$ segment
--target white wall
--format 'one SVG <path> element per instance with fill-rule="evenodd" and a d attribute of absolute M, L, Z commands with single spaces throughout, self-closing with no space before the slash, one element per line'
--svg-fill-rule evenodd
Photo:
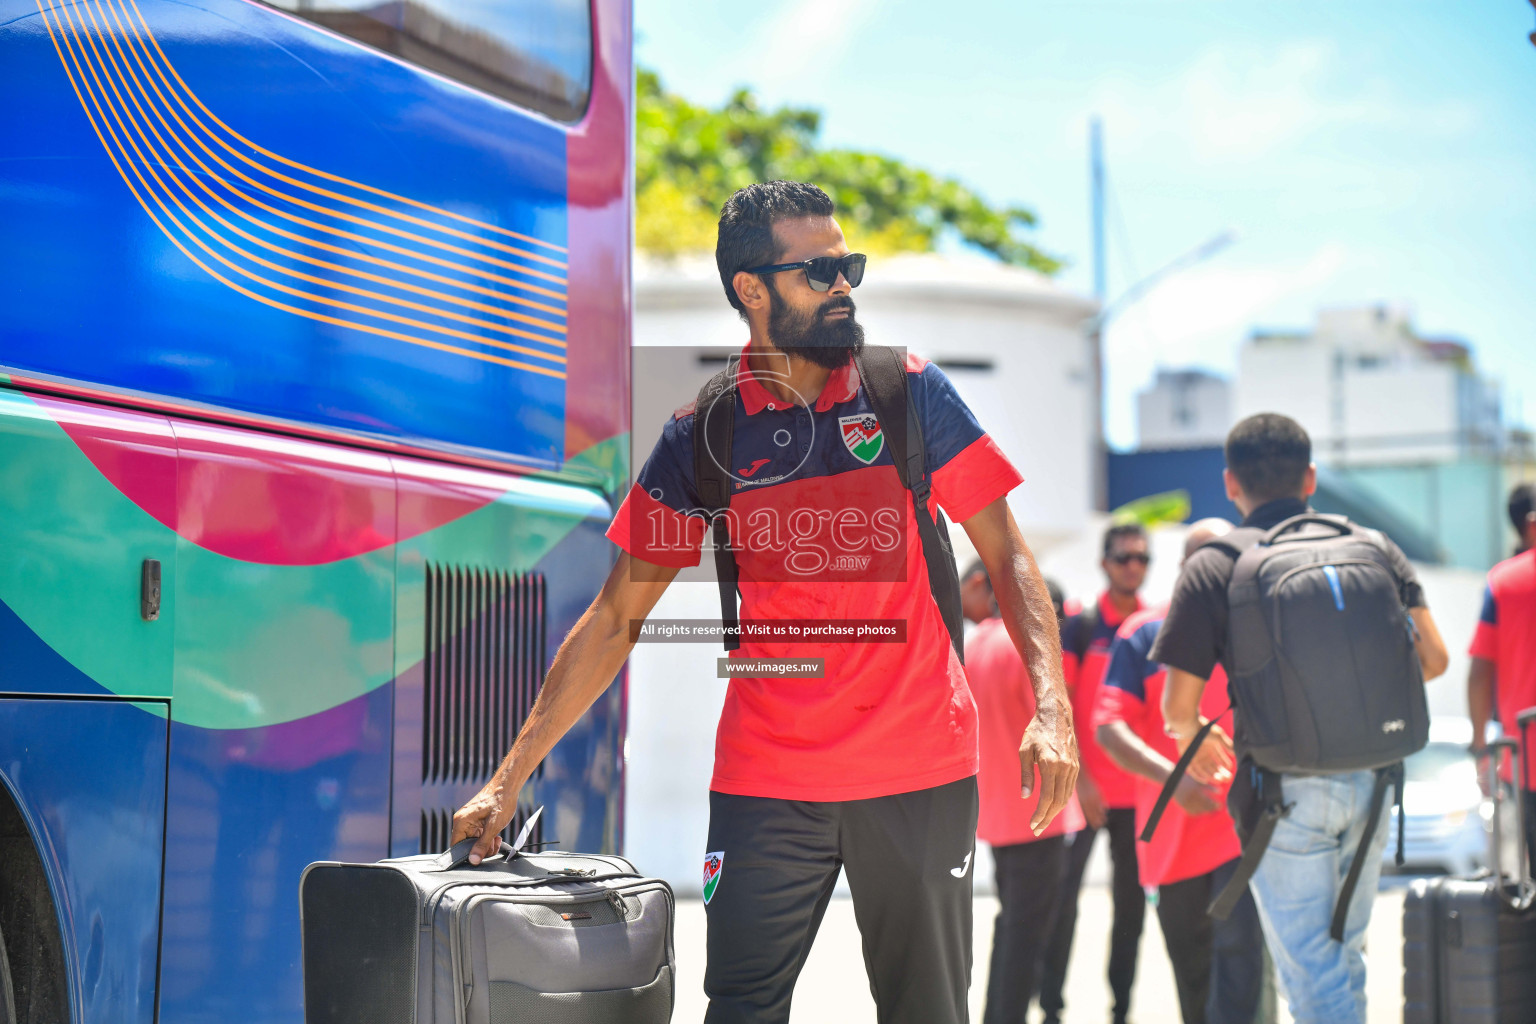
<path fill-rule="evenodd" d="M 1151 387 L 1138 394 L 1138 446 L 1143 449 L 1162 449 L 1206 446 L 1221 444 L 1232 425 L 1232 384 L 1225 379 L 1202 373 L 1160 372 Z"/>
<path fill-rule="evenodd" d="M 1319 451 L 1332 437 L 1331 396 L 1332 354 L 1325 346 L 1314 344 L 1310 338 L 1248 341 L 1239 352 L 1239 368 L 1234 391 L 1234 422 L 1262 412 L 1281 413 L 1297 420 L 1307 429 Z"/>

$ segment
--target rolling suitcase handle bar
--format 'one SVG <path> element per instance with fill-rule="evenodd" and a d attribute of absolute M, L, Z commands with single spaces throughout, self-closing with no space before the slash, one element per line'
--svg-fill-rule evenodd
<path fill-rule="evenodd" d="M 1503 884 L 1504 874 L 1502 862 L 1502 830 L 1498 804 L 1500 791 L 1499 768 L 1501 751 L 1510 751 L 1517 777 L 1523 769 L 1520 744 L 1511 739 L 1500 739 L 1488 743 L 1478 756 L 1488 756 L 1489 786 L 1494 804 L 1490 858 L 1496 882 L 1495 889 L 1501 899 L 1517 911 L 1530 907 L 1536 895 L 1536 887 L 1527 870 L 1528 860 L 1523 814 L 1523 799 L 1516 793 L 1517 864 L 1510 877 L 1514 882 L 1513 890 Z M 1529 721 L 1522 716 L 1522 730 Z"/>

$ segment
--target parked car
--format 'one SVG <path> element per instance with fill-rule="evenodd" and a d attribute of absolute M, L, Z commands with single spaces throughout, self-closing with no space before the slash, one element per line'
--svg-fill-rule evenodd
<path fill-rule="evenodd" d="M 1405 832 L 1405 873 L 1443 872 L 1456 875 L 1471 875 L 1487 864 L 1492 812 L 1491 803 L 1484 798 L 1478 779 L 1478 767 L 1470 753 L 1471 721 L 1462 717 L 1432 720 L 1428 745 L 1405 761 L 1406 782 L 1404 794 Z M 1384 871 L 1400 870 L 1395 867 L 1397 810 L 1393 807 L 1384 859 Z"/>

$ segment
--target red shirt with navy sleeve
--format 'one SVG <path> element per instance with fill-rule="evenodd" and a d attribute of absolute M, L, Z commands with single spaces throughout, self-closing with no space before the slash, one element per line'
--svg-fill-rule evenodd
<path fill-rule="evenodd" d="M 1152 646 L 1167 614 L 1167 607 L 1139 611 L 1128 618 L 1117 633 L 1093 715 L 1093 727 L 1115 721 L 1125 722 L 1142 741 L 1173 763 L 1180 757 L 1175 740 L 1165 735 L 1161 704 L 1166 678 L 1166 667 L 1151 660 Z M 1227 787 L 1211 790 L 1219 809 L 1206 815 L 1190 815 L 1175 801 L 1170 801 L 1150 843 L 1139 844 L 1138 863 L 1142 886 L 1158 886 L 1198 877 L 1241 855 L 1237 833 L 1226 808 Z M 1199 713 L 1214 719 L 1228 709 L 1226 674 L 1218 665 L 1204 689 Z M 1133 774 L 1137 832 L 1144 827 L 1162 787 L 1151 780 Z"/>
<path fill-rule="evenodd" d="M 1532 549 L 1498 564 L 1490 571 L 1481 614 L 1469 652 L 1471 656 L 1494 663 L 1497 712 L 1505 735 L 1520 739 L 1517 717 L 1520 711 L 1536 705 L 1536 549 Z M 1525 789 L 1536 787 L 1536 771 L 1532 765 L 1533 758 L 1527 756 L 1525 764 Z M 1505 778 L 1513 775 L 1505 764 Z M 1536 743 L 1536 725 L 1531 733 Z"/>
<path fill-rule="evenodd" d="M 729 527 L 738 562 L 741 620 L 905 620 L 905 643 L 782 643 L 744 636 L 735 658 L 823 658 L 824 676 L 813 680 L 732 676 L 717 731 L 712 791 L 815 802 L 862 799 L 934 787 L 977 773 L 977 714 L 967 680 L 931 592 L 910 492 L 901 486 L 879 425 L 853 363 L 833 372 L 819 396 L 807 406 L 774 397 L 751 373 L 744 349 L 735 401 Z M 932 492 L 929 507 L 960 523 L 1012 490 L 1023 478 L 979 425 L 938 366 L 909 353 L 905 369 L 923 435 Z M 672 416 L 608 531 L 608 537 L 637 559 L 677 567 L 698 565 L 704 528 L 694 475 L 693 408 L 689 404 Z"/>
<path fill-rule="evenodd" d="M 980 803 L 976 835 L 993 846 L 1007 846 L 1077 831 L 1084 827 L 1084 819 L 1075 795 L 1038 838 L 1029 826 L 1041 795 L 1036 771 L 1031 797 L 1021 798 L 1022 773 L 1018 752 L 1024 732 L 1034 716 L 1036 705 L 1033 688 L 1026 667 L 1001 618 L 995 616 L 977 625 L 965 642 L 966 672 L 978 711 L 980 726 L 980 767 L 977 779 Z"/>
<path fill-rule="evenodd" d="M 1097 612 L 1087 636 L 1083 638 L 1081 614 L 1066 619 L 1062 631 L 1062 646 L 1069 669 L 1074 717 L 1078 733 L 1081 765 L 1098 787 L 1105 809 L 1130 808 L 1135 804 L 1136 787 L 1134 777 L 1119 767 L 1099 746 L 1090 725 L 1116 633 L 1127 617 L 1118 612 L 1106 591 L 1098 600 Z M 1080 654 L 1075 648 L 1085 640 L 1087 645 Z M 1138 595 L 1137 611 L 1144 607 Z"/>

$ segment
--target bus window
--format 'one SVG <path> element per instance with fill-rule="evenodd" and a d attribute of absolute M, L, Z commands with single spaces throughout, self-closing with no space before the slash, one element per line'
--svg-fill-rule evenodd
<path fill-rule="evenodd" d="M 592 75 L 592 22 L 589 0 L 308 0 L 266 0 L 274 6 L 480 90 L 567 123 L 579 120 L 587 107 Z"/>

